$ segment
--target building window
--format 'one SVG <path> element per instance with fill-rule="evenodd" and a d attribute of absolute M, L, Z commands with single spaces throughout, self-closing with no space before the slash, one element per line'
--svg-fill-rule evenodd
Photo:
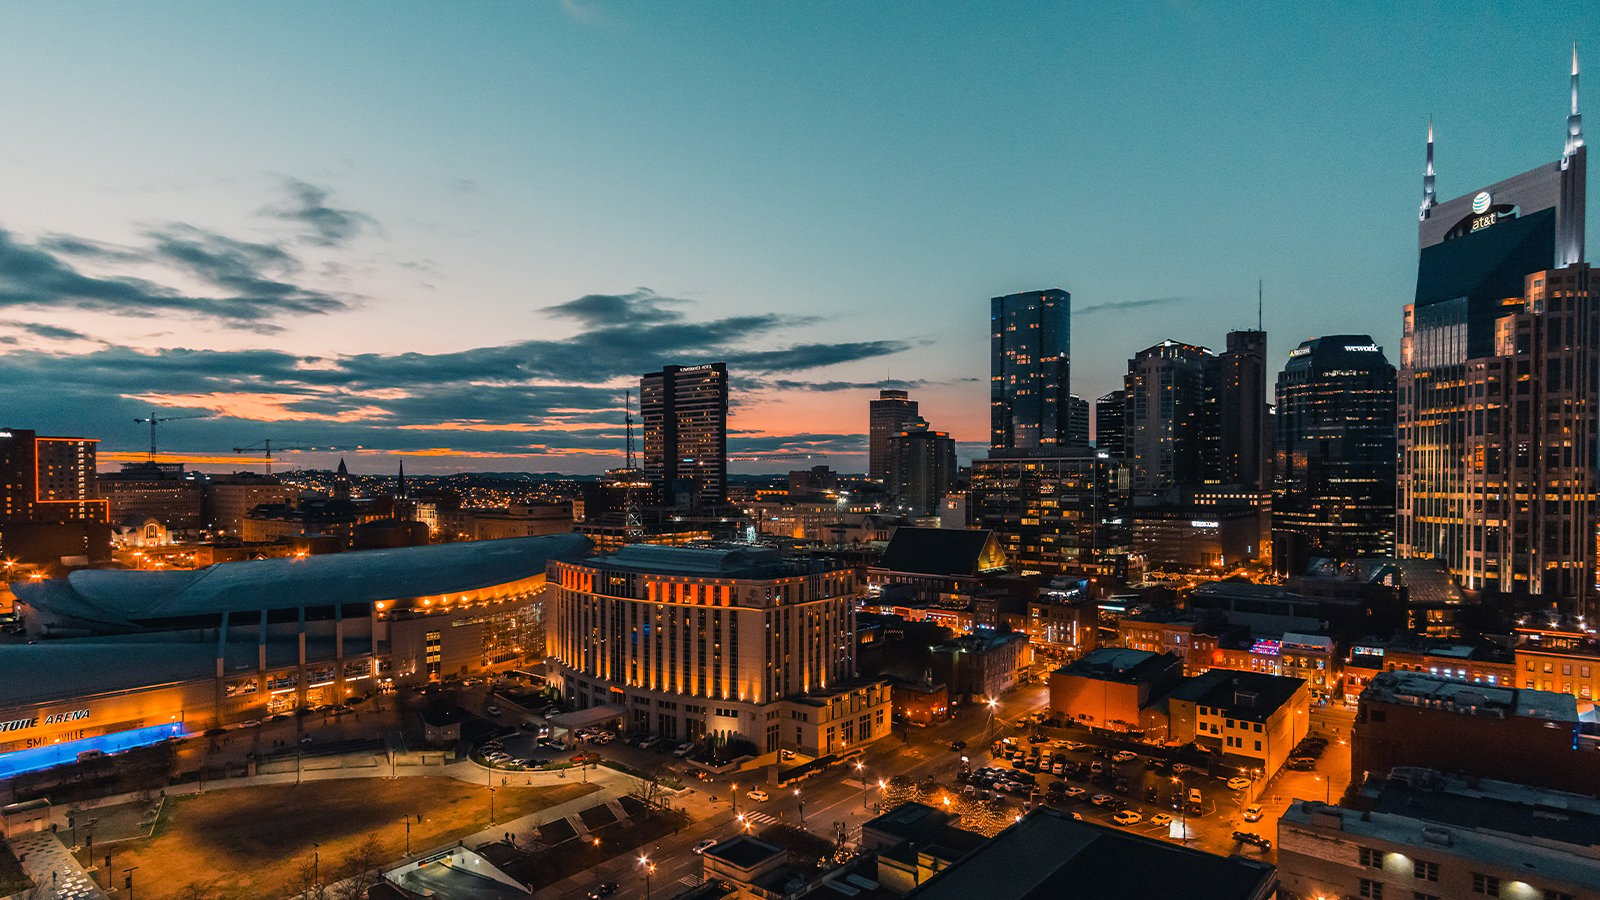
<path fill-rule="evenodd" d="M 1359 863 L 1362 867 L 1380 869 L 1382 868 L 1382 863 L 1383 851 L 1376 849 L 1364 847 L 1360 847 L 1358 855 L 1359 857 Z"/>
<path fill-rule="evenodd" d="M 1359 884 L 1359 896 L 1371 900 L 1382 900 L 1383 896 L 1383 883 L 1365 879 L 1360 879 Z"/>
<path fill-rule="evenodd" d="M 1254 747 L 1255 751 L 1260 752 L 1262 749 L 1262 742 L 1258 740 L 1254 742 Z"/>
<path fill-rule="evenodd" d="M 1500 897 L 1500 878 L 1479 873 L 1473 873 L 1473 893 L 1494 897 Z"/>
<path fill-rule="evenodd" d="M 1413 900 L 1442 900 L 1439 896 L 1420 891 L 1413 891 Z"/>
<path fill-rule="evenodd" d="M 1418 860 L 1414 862 L 1414 876 L 1418 879 L 1436 883 L 1439 879 L 1439 867 L 1437 863 L 1426 861 Z"/>

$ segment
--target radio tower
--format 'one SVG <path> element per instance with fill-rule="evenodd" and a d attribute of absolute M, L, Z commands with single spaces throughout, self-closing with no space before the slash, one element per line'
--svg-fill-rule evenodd
<path fill-rule="evenodd" d="M 631 409 L 631 391 L 625 391 L 625 425 L 626 441 L 625 476 L 628 480 L 625 490 L 625 543 L 630 544 L 642 542 L 644 536 L 642 522 L 636 502 L 634 491 L 634 485 L 636 474 L 634 465 L 635 455 Z"/>

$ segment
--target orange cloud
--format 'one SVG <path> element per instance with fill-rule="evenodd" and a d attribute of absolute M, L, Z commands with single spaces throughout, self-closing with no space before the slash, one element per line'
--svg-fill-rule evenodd
<path fill-rule="evenodd" d="M 238 455 L 233 456 L 159 452 L 156 456 L 156 461 L 162 463 L 180 463 L 190 465 L 255 465 L 263 463 L 264 459 L 260 456 Z M 145 462 L 150 460 L 149 452 L 119 451 L 105 451 L 97 454 L 97 463 L 114 462 Z M 285 453 L 290 451 L 275 451 L 275 456 L 279 453 Z"/>
<path fill-rule="evenodd" d="M 307 402 L 315 398 L 297 394 L 234 392 L 212 392 L 199 394 L 167 394 L 163 393 L 127 394 L 122 396 L 161 407 L 195 408 L 206 409 L 221 416 L 267 422 L 291 421 L 358 422 L 381 418 L 389 414 L 378 406 L 363 406 L 331 414 L 293 409 L 294 404 Z"/>

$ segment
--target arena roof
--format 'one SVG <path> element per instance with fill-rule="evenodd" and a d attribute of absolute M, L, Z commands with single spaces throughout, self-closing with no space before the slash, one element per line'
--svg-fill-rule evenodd
<path fill-rule="evenodd" d="M 478 590 L 543 575 L 550 559 L 577 560 L 590 553 L 590 540 L 576 533 L 331 554 L 296 558 L 229 562 L 189 571 L 81 570 L 60 579 L 16 584 L 13 588 L 19 602 L 56 618 L 133 625 L 146 621 L 201 615 L 393 600 Z"/>

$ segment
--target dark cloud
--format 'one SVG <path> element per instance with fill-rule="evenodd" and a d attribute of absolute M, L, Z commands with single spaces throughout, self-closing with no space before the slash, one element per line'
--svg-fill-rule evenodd
<path fill-rule="evenodd" d="M 887 390 L 891 389 L 908 390 L 923 386 L 928 382 L 921 380 L 908 380 L 888 379 L 871 382 L 854 382 L 838 381 L 810 382 L 779 379 L 768 382 L 765 386 L 780 390 L 796 390 L 822 392 L 833 392 L 863 390 Z"/>
<path fill-rule="evenodd" d="M 37 337 L 55 340 L 92 340 L 86 333 L 67 328 L 40 323 L 7 320 L 0 322 L 0 327 L 20 330 Z"/>
<path fill-rule="evenodd" d="M 153 245 L 147 248 L 123 248 L 56 234 L 32 246 L 0 228 L 0 307 L 76 309 L 146 317 L 164 313 L 180 313 L 215 320 L 228 326 L 266 332 L 281 330 L 270 321 L 282 315 L 328 313 L 350 308 L 348 300 L 281 280 L 298 269 L 295 259 L 280 247 L 236 240 L 187 225 L 171 225 L 147 234 Z M 70 255 L 110 262 L 149 262 L 201 279 L 222 290 L 220 296 L 196 297 L 143 278 L 85 275 L 62 257 Z"/>
<path fill-rule="evenodd" d="M 555 316 L 574 319 L 586 327 L 616 327 L 627 324 L 656 324 L 683 320 L 684 313 L 673 307 L 682 306 L 689 301 L 662 296 L 647 288 L 642 287 L 630 294 L 591 294 L 563 303 L 545 307 L 539 311 Z"/>
<path fill-rule="evenodd" d="M 1179 297 L 1160 297 L 1140 299 L 1113 301 L 1108 301 L 1090 305 L 1073 310 L 1073 314 L 1079 316 L 1101 312 L 1122 311 L 1171 304 L 1181 302 L 1183 298 Z"/>
<path fill-rule="evenodd" d="M 290 196 L 285 203 L 263 209 L 263 214 L 303 226 L 305 230 L 299 237 L 303 243 L 325 247 L 342 246 L 363 233 L 377 229 L 377 223 L 373 218 L 361 212 L 327 206 L 329 189 L 289 177 L 284 184 Z"/>

